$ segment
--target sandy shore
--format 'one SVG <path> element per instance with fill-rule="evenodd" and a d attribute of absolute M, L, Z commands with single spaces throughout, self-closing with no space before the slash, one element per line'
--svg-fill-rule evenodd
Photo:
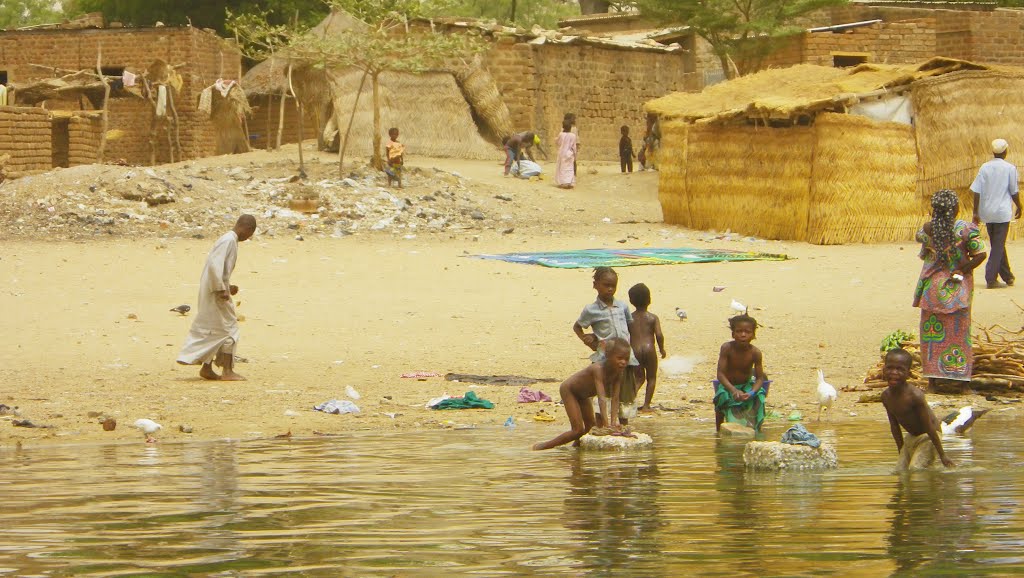
<path fill-rule="evenodd" d="M 241 286 L 239 313 L 244 316 L 239 354 L 249 360 L 237 368 L 250 379 L 239 384 L 199 380 L 196 369 L 173 363 L 191 320 L 167 311 L 178 303 L 195 303 L 200 268 L 213 239 L 111 239 L 75 242 L 7 241 L 0 262 L 0 302 L 7 330 L 0 337 L 0 401 L 46 429 L 14 428 L 11 416 L 0 418 L 0 444 L 68 443 L 143 439 L 129 424 L 144 416 L 162 423 L 162 441 L 335 433 L 351 430 L 499 425 L 510 416 L 526 421 L 542 407 L 557 417 L 550 432 L 567 424 L 563 411 L 553 404 L 516 404 L 516 388 L 400 378 L 409 371 L 510 374 L 561 379 L 585 365 L 588 351 L 570 331 L 580 309 L 594 298 L 589 271 L 553 269 L 474 259 L 469 254 L 606 247 L 692 246 L 788 253 L 791 261 L 621 268 L 619 295 L 641 280 L 653 289 L 652 311 L 662 317 L 668 354 L 699 357 L 692 375 L 660 381 L 655 402 L 681 410 L 657 413 L 653 420 L 711 420 L 710 386 L 719 345 L 730 337 L 726 324 L 731 298 L 745 302 L 763 326 L 756 342 L 765 354 L 767 371 L 775 382 L 768 402 L 781 411 L 814 415 L 815 369 L 821 367 L 836 387 L 861 382 L 868 367 L 876 361 L 879 341 L 895 328 L 916 331 L 918 312 L 909 306 L 920 264 L 913 244 L 823 247 L 775 241 L 708 240 L 708 234 L 661 224 L 654 173 L 621 176 L 612 165 L 587 165 L 578 190 L 563 192 L 549 183 L 502 179 L 496 163 L 432 160 L 439 165 L 516 197 L 507 220 L 515 231 L 504 235 L 500 227 L 425 235 L 366 234 L 340 238 L 308 235 L 304 241 L 259 235 L 242 246 L 233 282 Z M 977 325 L 1019 325 L 1023 288 L 978 291 L 973 314 Z M 440 412 L 424 409 L 425 401 L 445 393 L 459 395 L 471 390 L 496 404 L 496 409 Z M 345 396 L 346 385 L 359 391 L 361 414 L 338 416 L 311 411 L 313 404 Z M 842 394 L 833 419 L 885 419 L 880 406 L 855 404 L 858 394 Z M 114 432 L 103 432 L 95 415 L 115 416 L 119 425 Z M 690 319 L 678 322 L 672 310 L 685 307 Z M 1024 254 L 1024 243 L 1010 246 L 1011 259 Z M 557 398 L 557 383 L 537 386 Z M 183 423 L 193 427 L 190 435 L 177 430 Z M 961 400 L 986 405 L 983 399 L 974 397 Z M 489 199 L 499 212 L 503 201 Z"/>

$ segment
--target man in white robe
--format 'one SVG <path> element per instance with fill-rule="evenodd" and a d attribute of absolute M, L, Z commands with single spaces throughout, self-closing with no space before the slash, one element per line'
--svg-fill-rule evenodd
<path fill-rule="evenodd" d="M 189 365 L 202 365 L 200 375 L 203 379 L 238 381 L 246 378 L 234 372 L 234 350 L 240 335 L 234 303 L 231 296 L 238 292 L 238 287 L 230 284 L 230 277 L 236 264 L 238 243 L 250 239 L 256 229 L 256 219 L 250 215 L 242 215 L 231 230 L 216 241 L 207 258 L 200 282 L 197 312 L 186 341 L 177 359 L 178 364 Z M 224 370 L 219 376 L 211 366 L 215 363 Z"/>

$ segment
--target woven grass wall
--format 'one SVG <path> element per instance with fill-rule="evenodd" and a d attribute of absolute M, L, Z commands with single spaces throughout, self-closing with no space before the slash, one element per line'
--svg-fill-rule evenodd
<path fill-rule="evenodd" d="M 691 227 L 706 230 L 730 231 L 771 239 L 806 240 L 814 133 L 812 127 L 770 128 L 765 127 L 692 125 L 689 129 L 686 151 L 686 192 L 689 199 Z"/>
<path fill-rule="evenodd" d="M 814 126 L 816 133 L 808 221 L 807 241 L 816 244 L 832 244 L 912 240 L 917 230 L 927 217 L 926 204 L 917 187 L 917 153 L 914 128 L 905 124 L 874 121 L 861 116 L 824 113 L 817 116 Z"/>
<path fill-rule="evenodd" d="M 657 165 L 659 172 L 659 198 L 665 222 L 692 228 L 688 196 L 686 186 L 687 164 L 687 144 L 689 123 L 675 121 L 661 123 L 661 147 Z"/>
<path fill-rule="evenodd" d="M 381 143 L 386 143 L 390 126 L 400 129 L 400 141 L 406 145 L 406 160 L 416 156 L 429 156 L 476 159 L 501 159 L 503 155 L 496 147 L 483 139 L 472 117 L 469 107 L 451 72 L 418 74 L 382 73 L 380 77 L 381 121 Z M 373 134 L 372 84 L 367 78 L 354 119 L 346 154 L 370 156 Z M 335 118 L 343 135 L 347 127 L 362 74 L 360 71 L 346 71 L 334 75 L 334 104 Z"/>
<path fill-rule="evenodd" d="M 962 204 L 961 214 L 969 215 L 973 202 L 969 188 L 981 164 L 992 158 L 990 143 L 994 138 L 1005 138 L 1011 146 L 1006 160 L 1024 168 L 1024 85 L 1024 77 L 996 71 L 962 71 L 918 82 L 911 93 L 914 108 L 920 164 L 918 191 L 922 198 L 927 198 L 938 189 L 949 188 L 959 192 Z M 1018 221 L 1010 227 L 1010 238 L 1024 238 L 1024 224 Z"/>

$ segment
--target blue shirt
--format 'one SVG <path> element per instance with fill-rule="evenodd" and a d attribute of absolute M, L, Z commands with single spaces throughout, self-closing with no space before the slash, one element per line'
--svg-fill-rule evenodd
<path fill-rule="evenodd" d="M 602 341 L 618 337 L 630 342 L 630 335 L 628 327 L 632 322 L 632 316 L 628 306 L 624 301 L 614 299 L 610 306 L 598 299 L 584 307 L 576 324 L 585 329 L 590 327 L 598 339 Z M 590 356 L 591 362 L 603 362 L 605 357 L 601 346 Z M 633 366 L 640 365 L 630 347 L 630 356 L 629 365 Z"/>

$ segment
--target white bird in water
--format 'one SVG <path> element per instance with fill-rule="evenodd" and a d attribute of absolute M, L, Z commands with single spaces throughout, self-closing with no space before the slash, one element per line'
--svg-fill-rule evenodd
<path fill-rule="evenodd" d="M 825 381 L 825 378 L 822 369 L 817 369 L 818 382 L 817 389 L 818 417 L 819 423 L 821 419 L 821 414 L 823 409 L 830 410 L 833 404 L 837 399 L 838 395 L 835 387 Z"/>
<path fill-rule="evenodd" d="M 688 316 L 686 311 L 676 306 L 675 310 L 676 316 L 681 320 L 685 320 L 689 317 Z"/>
<path fill-rule="evenodd" d="M 732 299 L 730 306 L 732 310 L 740 314 L 747 314 L 748 309 L 745 305 L 738 301 L 734 299 Z"/>
<path fill-rule="evenodd" d="M 957 411 L 951 413 L 942 419 L 940 423 L 942 434 L 946 436 L 960 434 L 964 433 L 973 425 L 975 421 L 990 410 L 988 409 L 978 411 L 974 411 L 971 406 L 966 406 Z"/>
<path fill-rule="evenodd" d="M 146 443 L 155 443 L 157 440 L 152 436 L 158 431 L 163 427 L 154 421 L 149 419 L 142 418 L 135 421 L 133 427 L 141 430 L 146 436 Z"/>

